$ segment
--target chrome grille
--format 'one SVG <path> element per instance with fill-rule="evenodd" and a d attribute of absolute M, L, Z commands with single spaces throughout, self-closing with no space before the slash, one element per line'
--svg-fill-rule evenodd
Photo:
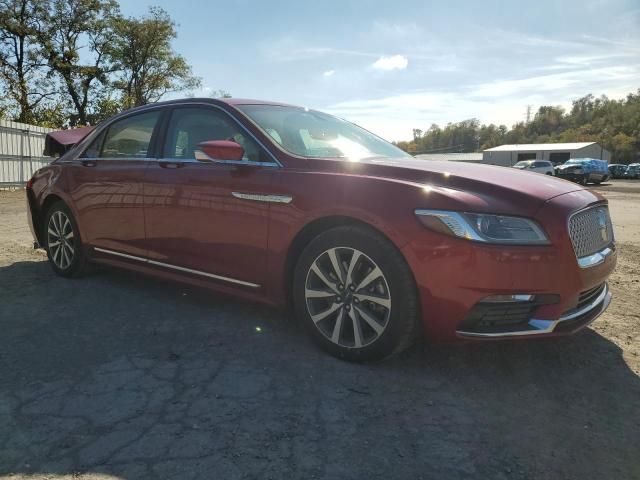
<path fill-rule="evenodd" d="M 579 258 L 585 257 L 600 251 L 610 244 L 613 240 L 613 230 L 607 206 L 597 206 L 578 212 L 571 216 L 569 223 L 569 232 L 576 255 Z"/>

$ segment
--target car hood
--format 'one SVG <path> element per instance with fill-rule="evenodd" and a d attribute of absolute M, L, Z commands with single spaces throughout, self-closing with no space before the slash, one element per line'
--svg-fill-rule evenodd
<path fill-rule="evenodd" d="M 407 181 L 427 188 L 434 192 L 434 197 L 447 197 L 443 204 L 452 205 L 456 208 L 507 214 L 534 215 L 545 202 L 557 196 L 584 189 L 577 184 L 546 175 L 542 175 L 529 171 L 499 166 L 458 162 L 434 161 L 407 158 L 389 159 L 374 158 L 353 162 L 345 162 L 352 171 L 374 176 Z M 600 198 L 594 194 L 592 199 L 596 202 Z M 433 208 L 437 208 L 438 201 L 434 200 Z"/>

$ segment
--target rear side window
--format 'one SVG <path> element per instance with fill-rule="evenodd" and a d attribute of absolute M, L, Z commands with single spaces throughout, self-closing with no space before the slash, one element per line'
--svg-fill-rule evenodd
<path fill-rule="evenodd" d="M 132 116 L 116 122 L 109 127 L 102 146 L 99 158 L 145 158 L 148 156 L 152 135 L 160 115 L 160 111 L 155 111 Z"/>
<path fill-rule="evenodd" d="M 195 159 L 195 151 L 199 143 L 214 140 L 231 140 L 241 145 L 245 152 L 243 160 L 257 162 L 273 161 L 266 156 L 258 144 L 241 129 L 239 125 L 223 112 L 210 108 L 194 107 L 196 108 L 178 108 L 173 111 L 165 140 L 164 157 L 174 159 Z"/>

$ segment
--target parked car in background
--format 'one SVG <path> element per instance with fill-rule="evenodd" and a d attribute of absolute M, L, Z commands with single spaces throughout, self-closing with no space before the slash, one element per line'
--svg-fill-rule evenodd
<path fill-rule="evenodd" d="M 524 160 L 516 163 L 513 167 L 518 169 L 525 170 L 548 175 L 554 175 L 554 168 L 553 164 L 549 161 L 539 160 Z"/>
<path fill-rule="evenodd" d="M 624 176 L 624 178 L 635 179 L 640 179 L 640 163 L 633 163 L 635 164 L 630 164 L 625 171 Z"/>
<path fill-rule="evenodd" d="M 607 162 L 603 160 L 588 158 L 577 158 L 568 160 L 562 165 L 556 167 L 555 172 L 558 177 L 576 182 L 585 185 L 588 183 L 594 183 L 598 184 L 609 179 L 610 175 Z"/>
<path fill-rule="evenodd" d="M 26 188 L 34 240 L 46 249 L 53 272 L 64 277 L 78 276 L 89 261 L 197 285 L 292 310 L 317 343 L 333 355 L 350 360 L 377 359 L 402 350 L 423 334 L 435 341 L 563 336 L 586 327 L 607 308 L 612 296 L 606 281 L 616 265 L 617 252 L 606 199 L 597 193 L 555 178 L 541 180 L 524 172 L 496 166 L 417 160 L 388 142 L 347 121 L 307 108 L 252 100 L 208 98 L 154 103 L 124 112 L 101 123 L 67 152 L 34 174 Z"/>
<path fill-rule="evenodd" d="M 623 164 L 610 164 L 608 168 L 611 178 L 617 179 L 624 178 L 627 170 L 628 166 Z"/>

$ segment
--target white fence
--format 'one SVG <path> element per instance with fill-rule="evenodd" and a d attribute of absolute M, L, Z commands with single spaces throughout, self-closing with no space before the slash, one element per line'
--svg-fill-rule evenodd
<path fill-rule="evenodd" d="M 54 158 L 43 156 L 46 134 L 55 130 L 46 128 L 15 122 L 0 119 L 0 186 L 12 186 L 23 185 L 37 169 L 48 164 Z"/>

